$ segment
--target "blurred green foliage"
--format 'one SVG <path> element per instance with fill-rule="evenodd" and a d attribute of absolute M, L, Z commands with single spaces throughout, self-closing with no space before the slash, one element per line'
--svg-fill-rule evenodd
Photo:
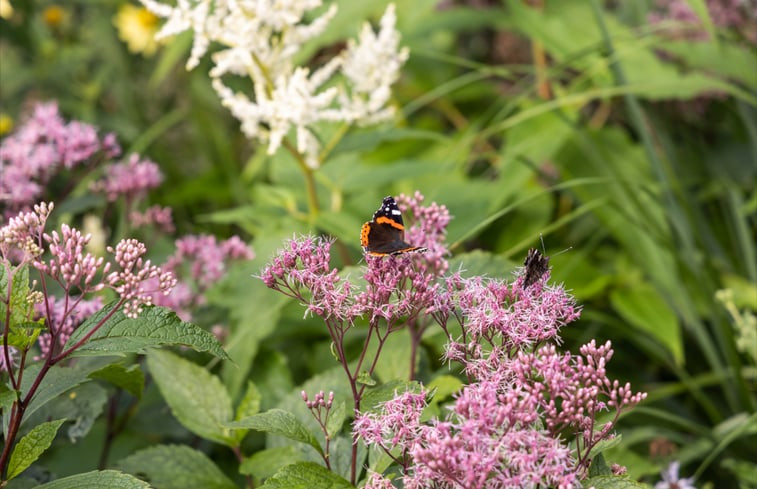
<path fill-rule="evenodd" d="M 398 27 L 412 53 L 394 93 L 399 117 L 381 126 L 349 130 L 315 175 L 321 212 L 309 217 L 303 179 L 293 159 L 282 151 L 272 157 L 242 136 L 235 120 L 220 106 L 207 76 L 208 60 L 189 73 L 183 67 L 191 42 L 181 35 L 149 58 L 128 52 L 112 21 L 123 2 L 111 0 L 60 2 L 12 0 L 13 15 L 0 21 L 0 112 L 17 121 L 35 100 L 58 100 L 63 113 L 116 132 L 127 153 L 137 150 L 159 163 L 167 182 L 149 199 L 172 207 L 179 232 L 245 233 L 258 257 L 232 270 L 227 279 L 210 294 L 210 303 L 228 308 L 231 331 L 224 346 L 233 360 L 217 367 L 235 406 L 252 378 L 260 392 L 263 410 L 282 405 L 296 412 L 305 408 L 292 399 L 306 381 L 318 390 L 337 387 L 315 381 L 333 375 L 328 336 L 318 323 L 252 278 L 283 241 L 296 233 L 319 232 L 335 236 L 340 252 L 334 266 L 360 265 L 358 230 L 384 195 L 421 191 L 428 200 L 446 204 L 454 217 L 448 233 L 454 265 L 492 276 L 509 277 L 529 247 L 545 245 L 556 280 L 571 288 L 584 308 L 582 320 L 563 331 L 570 347 L 592 338 L 615 342 L 614 376 L 650 393 L 647 401 L 620 423 L 624 444 L 605 453 L 607 459 L 628 466 L 630 476 L 653 481 L 670 459 L 680 460 L 688 473 L 719 488 L 736 477 L 748 481 L 757 442 L 755 360 L 739 351 L 732 317 L 715 295 L 725 287 L 742 299 L 736 309 L 754 314 L 757 283 L 755 232 L 757 153 L 757 57 L 754 37 L 703 19 L 710 38 L 688 38 L 688 26 L 671 21 L 648 23 L 655 2 L 560 1 L 538 8 L 519 0 L 496 2 L 399 2 Z M 134 450 L 159 440 L 193 444 L 239 482 L 231 452 L 195 438 L 168 415 L 153 383 L 149 385 L 127 428 L 113 446 L 108 463 L 136 464 Z M 300 55 L 313 63 L 333 42 L 355 34 L 362 19 L 377 19 L 387 2 L 338 1 L 340 11 L 325 35 Z M 46 468 L 61 476 L 95 469 L 104 432 L 102 418 L 72 452 L 60 441 L 43 458 Z M 429 382 L 440 365 L 439 336 L 428 330 L 419 378 Z M 262 434 L 246 439 L 252 449 L 264 447 Z"/>

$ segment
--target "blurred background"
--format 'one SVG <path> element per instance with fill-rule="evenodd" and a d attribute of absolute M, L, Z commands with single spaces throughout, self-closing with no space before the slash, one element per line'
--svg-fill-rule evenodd
<path fill-rule="evenodd" d="M 562 331 L 571 351 L 592 338 L 614 341 L 613 376 L 649 393 L 648 400 L 619 423 L 624 442 L 606 457 L 628 466 L 630 476 L 650 481 L 673 459 L 705 487 L 757 487 L 757 428 L 755 380 L 757 376 L 757 254 L 755 248 L 757 197 L 757 3 L 753 0 L 635 0 L 629 1 L 419 0 L 397 3 L 398 28 L 411 54 L 394 89 L 395 119 L 382 125 L 346 130 L 315 177 L 320 212 L 309 214 L 301 170 L 285 151 L 269 157 L 264 148 L 246 139 L 210 85 L 207 56 L 192 72 L 184 68 L 192 40 L 186 33 L 158 45 L 152 38 L 162 22 L 135 2 L 0 0 L 0 138 L 11 134 L 38 101 L 56 101 L 64 118 L 84 121 L 116 135 L 126 155 L 137 152 L 156 162 L 165 178 L 145 203 L 172 207 L 177 235 L 203 232 L 226 238 L 236 232 L 255 249 L 256 259 L 233 269 L 209 294 L 205 313 L 195 318 L 209 328 L 220 315 L 229 327 L 227 348 L 239 366 L 223 371 L 225 383 L 238 395 L 248 372 L 273 373 L 285 361 L 289 372 L 262 390 L 283 392 L 327 368 L 329 340 L 315 320 L 301 321 L 301 310 L 272 297 L 259 281 L 252 278 L 286 237 L 309 232 L 333 235 L 339 244 L 335 266 L 357 265 L 362 257 L 357 233 L 384 196 L 421 191 L 427 199 L 447 206 L 453 216 L 448 235 L 452 269 L 508 278 L 533 246 L 552 256 L 553 280 L 564 283 L 583 306 L 582 318 Z M 300 53 L 302 63 L 315 68 L 357 33 L 363 20 L 376 22 L 389 2 L 337 0 L 339 11 L 326 32 Z M 105 203 L 82 183 L 53 198 L 63 220 L 76 221 Z M 86 460 L 59 452 L 53 458 L 60 474 L 89 470 Z M 424 358 L 431 370 L 440 357 L 440 339 L 431 331 L 424 340 Z M 117 208 L 103 215 L 102 227 L 110 243 L 122 232 Z M 147 235 L 157 259 L 171 254 L 172 234 Z M 137 435 L 115 448 L 116 456 L 148 442 Z M 81 182 L 92 182 L 97 168 L 74 176 Z M 145 432 L 151 431 L 149 404 L 142 418 Z"/>

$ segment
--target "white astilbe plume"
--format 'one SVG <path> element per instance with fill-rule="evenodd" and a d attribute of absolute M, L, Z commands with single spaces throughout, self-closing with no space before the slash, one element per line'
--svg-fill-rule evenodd
<path fill-rule="evenodd" d="M 214 87 L 222 102 L 241 123 L 241 127 L 246 136 L 266 144 L 269 155 L 275 153 L 291 130 L 296 134 L 296 149 L 312 169 L 319 165 L 320 144 L 317 137 L 316 124 L 326 121 L 362 125 L 386 119 L 392 115 L 392 107 L 387 106 L 391 96 L 391 86 L 399 77 L 401 67 L 408 57 L 407 48 L 400 49 L 394 5 L 389 5 L 380 22 L 380 30 L 375 34 L 369 24 L 364 25 L 357 41 L 349 40 L 345 50 L 315 71 L 296 65 L 294 58 L 306 42 L 321 34 L 336 13 L 336 6 L 332 5 L 319 16 L 307 23 L 302 20 L 306 14 L 322 5 L 322 0 L 177 0 L 174 7 L 155 0 L 140 0 L 145 7 L 166 21 L 156 36 L 158 40 L 191 29 L 195 36 L 187 69 L 195 68 L 213 41 L 222 48 L 212 54 L 213 67 L 210 71 Z M 224 76 L 247 76 L 253 83 L 253 93 L 248 94 L 232 91 L 223 81 Z"/>

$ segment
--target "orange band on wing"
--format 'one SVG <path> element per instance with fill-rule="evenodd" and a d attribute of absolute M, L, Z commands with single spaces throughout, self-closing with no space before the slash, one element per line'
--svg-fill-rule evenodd
<path fill-rule="evenodd" d="M 399 230 L 404 231 L 404 226 L 398 222 L 390 218 L 381 216 L 375 219 L 375 222 L 379 224 L 388 224 L 393 227 Z"/>
<path fill-rule="evenodd" d="M 370 232 L 370 224 L 371 223 L 368 222 L 364 223 L 361 229 L 361 246 L 364 247 L 368 246 L 368 236 Z"/>

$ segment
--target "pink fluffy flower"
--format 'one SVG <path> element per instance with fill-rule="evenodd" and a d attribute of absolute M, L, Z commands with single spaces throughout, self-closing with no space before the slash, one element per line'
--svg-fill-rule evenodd
<path fill-rule="evenodd" d="M 120 155 L 120 149 L 115 141 L 115 135 L 109 134 L 100 139 L 95 127 L 79 121 L 65 122 L 59 113 L 57 103 L 36 104 L 31 114 L 15 132 L 4 139 L 0 145 L 0 202 L 4 202 L 0 208 L 0 212 L 10 215 L 28 207 L 42 196 L 46 184 L 59 172 L 92 163 L 98 159 L 108 159 Z"/>
<path fill-rule="evenodd" d="M 164 178 L 157 164 L 147 159 L 141 159 L 138 154 L 132 154 L 126 162 L 111 165 L 107 167 L 105 176 L 100 180 L 94 183 L 93 190 L 104 193 L 109 201 L 114 201 L 123 195 L 129 202 L 143 196 L 147 191 L 160 185 Z"/>

